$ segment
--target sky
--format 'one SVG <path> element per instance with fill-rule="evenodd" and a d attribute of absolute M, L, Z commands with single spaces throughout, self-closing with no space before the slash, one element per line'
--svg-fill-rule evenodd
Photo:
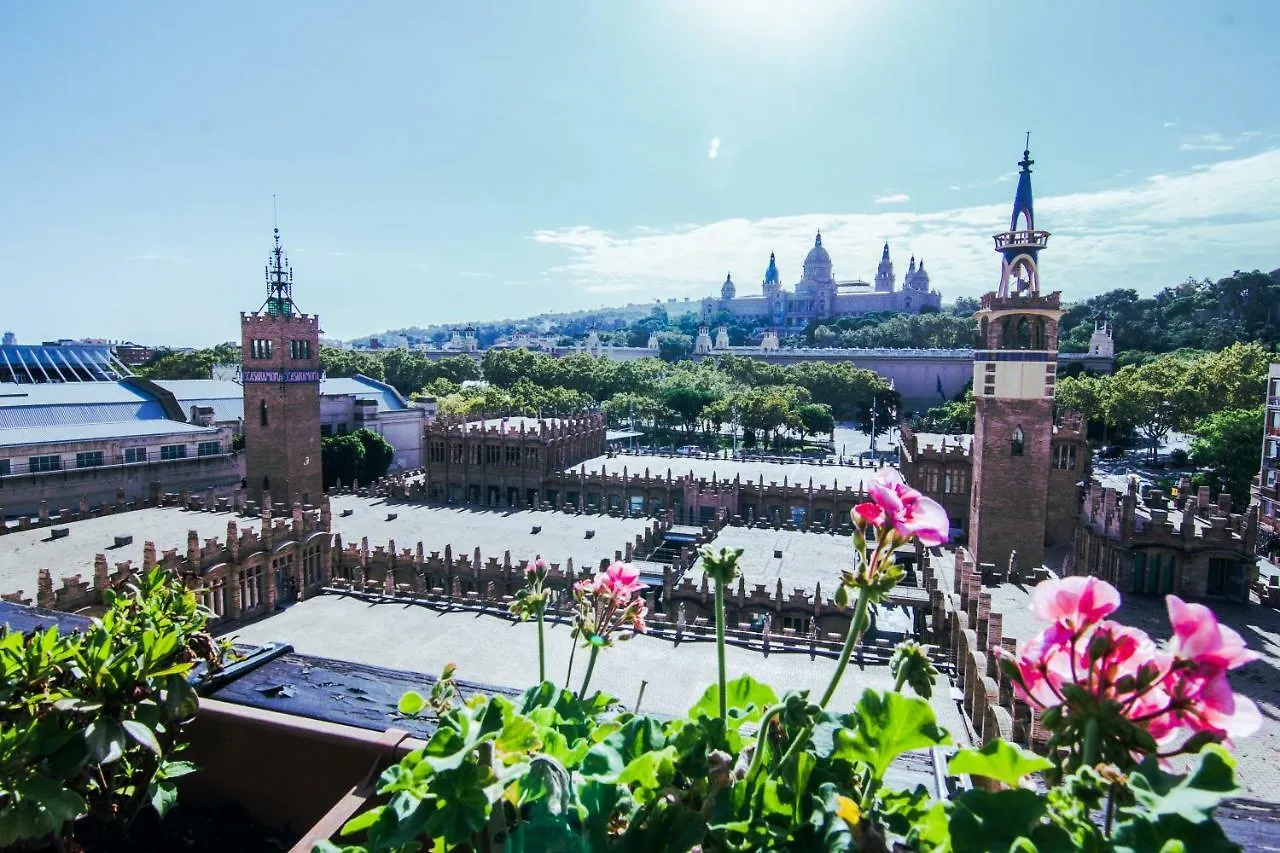
<path fill-rule="evenodd" d="M 295 271 L 295 300 L 337 339 L 393 328 L 521 317 L 541 312 L 710 296 L 731 271 L 739 294 L 757 293 L 771 250 L 789 287 L 820 227 L 839 279 L 870 279 L 887 240 L 901 281 L 910 256 L 921 257 L 945 301 L 994 289 L 1000 269 L 990 236 L 1007 226 L 1024 133 L 1030 129 L 1038 225 L 1054 234 L 1041 260 L 1042 285 L 1073 301 L 1120 286 L 1148 293 L 1183 280 L 1280 267 L 1280 4 L 1273 0 L 1031 3 L 937 0 L 549 0 L 535 3 L 351 2 L 89 3 L 0 3 L 0 285 L 6 297 L 0 324 L 23 341 L 91 337 L 199 347 L 239 337 L 238 314 L 261 306 L 274 211 Z"/>

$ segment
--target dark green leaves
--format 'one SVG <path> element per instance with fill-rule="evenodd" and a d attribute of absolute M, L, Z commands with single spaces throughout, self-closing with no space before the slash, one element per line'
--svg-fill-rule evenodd
<path fill-rule="evenodd" d="M 738 719 L 738 725 L 759 720 L 767 708 L 778 701 L 776 693 L 769 686 L 757 681 L 751 677 L 745 675 L 726 683 L 728 716 Z M 704 693 L 700 699 L 690 710 L 688 716 L 692 719 L 703 717 L 716 717 L 718 713 L 718 698 L 716 685 L 711 685 Z"/>
<path fill-rule="evenodd" d="M 952 775 L 974 775 L 994 779 L 1010 787 L 1017 787 L 1026 775 L 1048 769 L 1054 765 L 1049 760 L 1000 739 L 996 739 L 979 750 L 966 748 L 958 751 L 949 761 L 948 773 Z"/>

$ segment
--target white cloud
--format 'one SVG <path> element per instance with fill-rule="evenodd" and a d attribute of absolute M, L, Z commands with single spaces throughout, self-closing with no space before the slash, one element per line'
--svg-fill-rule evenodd
<path fill-rule="evenodd" d="M 994 180 L 997 182 L 1008 182 L 1017 177 L 1018 173 L 1017 171 L 1012 171 L 1001 175 Z"/>
<path fill-rule="evenodd" d="M 718 151 L 721 145 L 721 139 L 717 136 L 710 140 L 707 158 L 715 160 L 718 156 Z"/>
<path fill-rule="evenodd" d="M 1234 150 L 1237 146 L 1261 136 L 1262 131 L 1245 131 L 1228 140 L 1223 134 L 1215 132 L 1207 133 L 1184 142 L 1178 148 L 1182 151 L 1218 151 L 1222 152 Z"/>
<path fill-rule="evenodd" d="M 585 225 L 536 231 L 531 239 L 563 253 L 563 260 L 548 270 L 550 280 L 563 282 L 586 293 L 633 298 L 701 297 L 716 291 L 726 269 L 740 270 L 739 293 L 751 293 L 773 250 L 787 283 L 794 283 L 819 226 L 839 279 L 870 279 L 885 241 L 899 263 L 911 254 L 928 258 L 932 282 L 947 298 L 984 293 L 995 285 L 1000 267 L 990 237 L 1008 225 L 1013 192 L 1007 189 L 986 192 L 992 203 L 924 212 L 889 210 L 873 213 L 816 213 L 756 219 L 737 219 L 612 231 Z M 1280 244 L 1280 153 L 1280 149 L 1213 164 L 1198 170 L 1140 179 L 1114 189 L 1037 197 L 1037 225 L 1054 233 L 1042 261 L 1046 287 L 1063 290 L 1066 298 L 1080 298 L 1123 285 L 1147 292 L 1191 276 L 1220 276 L 1234 269 L 1272 269 L 1280 264 L 1274 247 Z M 1053 165 L 1046 163 L 1036 177 L 1040 188 L 1052 177 Z"/>
<path fill-rule="evenodd" d="M 1165 121 L 1162 127 L 1169 128 L 1176 126 L 1177 122 L 1175 121 Z"/>
<path fill-rule="evenodd" d="M 716 159 L 718 156 L 718 149 L 713 147 L 709 149 L 707 155 L 709 159 Z"/>
<path fill-rule="evenodd" d="M 963 188 L 959 185 L 951 185 L 947 188 L 950 190 L 955 191 L 961 190 Z"/>
<path fill-rule="evenodd" d="M 910 196 L 904 193 L 896 193 L 874 197 L 874 204 L 894 204 L 903 203 L 909 200 Z"/>
<path fill-rule="evenodd" d="M 720 138 L 718 136 L 712 138 L 709 145 L 710 149 L 718 149 L 721 144 Z"/>

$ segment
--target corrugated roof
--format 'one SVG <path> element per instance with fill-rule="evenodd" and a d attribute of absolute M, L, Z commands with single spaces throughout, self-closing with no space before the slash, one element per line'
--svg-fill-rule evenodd
<path fill-rule="evenodd" d="M 159 402 L 141 391 L 118 382 L 78 382 L 15 385 L 8 383 L 0 384 L 0 429 L 22 429 L 52 427 L 88 423 L 163 419 L 165 414 Z"/>
<path fill-rule="evenodd" d="M 186 441 L 205 437 L 214 438 L 218 435 L 216 429 L 161 419 L 156 420 L 86 423 L 24 428 L 0 429 L 0 447 L 48 444 L 118 438 L 175 435 Z"/>
<path fill-rule="evenodd" d="M 338 378 L 325 378 L 321 384 L 321 394 L 325 396 L 351 396 L 362 399 L 372 399 L 377 400 L 379 412 L 392 411 L 402 411 L 409 408 L 407 403 L 392 386 L 361 376 Z"/>

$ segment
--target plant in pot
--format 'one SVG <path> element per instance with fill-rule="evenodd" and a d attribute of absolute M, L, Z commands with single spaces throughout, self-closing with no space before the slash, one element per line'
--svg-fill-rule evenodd
<path fill-rule="evenodd" d="M 401 711 L 434 714 L 439 727 L 429 741 L 381 774 L 381 803 L 350 820 L 339 835 L 350 843 L 321 842 L 317 851 L 672 851 L 856 850 L 861 851 L 1234 851 L 1211 814 L 1220 800 L 1233 792 L 1232 759 L 1219 743 L 1250 730 L 1250 703 L 1225 686 L 1225 672 L 1250 660 L 1238 635 L 1170 598 L 1176 641 L 1163 648 L 1104 619 L 1120 600 L 1114 589 L 1094 579 L 1049 580 L 1036 589 L 1032 607 L 1051 627 L 1002 662 L 1023 697 L 1041 710 L 1041 721 L 1055 733 L 1049 756 L 1040 756 L 998 739 L 979 749 L 959 749 L 950 760 L 949 772 L 982 777 L 988 784 L 944 800 L 889 785 L 886 771 L 905 752 L 952 743 L 926 700 L 936 674 L 924 649 L 907 642 L 893 656 L 894 691 L 865 690 L 855 703 L 841 708 L 833 699 L 872 606 L 884 600 L 903 574 L 892 554 L 903 543 L 939 544 L 948 530 L 942 509 L 890 475 L 881 475 L 870 489 L 871 500 L 854 510 L 853 567 L 843 572 L 837 600 L 853 609 L 848 634 L 829 684 L 817 700 L 802 690 L 780 695 L 748 675 L 728 682 L 723 673 L 683 718 L 663 719 L 622 710 L 611 696 L 585 692 L 599 651 L 610 643 L 598 630 L 633 605 L 630 567 L 614 566 L 581 586 L 575 636 L 592 652 L 582 689 L 576 693 L 544 680 L 517 699 L 477 696 L 465 702 L 449 685 L 451 669 L 429 698 L 406 693 Z M 735 578 L 739 553 L 705 551 L 704 566 L 719 588 Z M 1190 772 L 1176 776 L 1158 765 L 1176 752 L 1196 756 Z M 723 626 L 723 596 L 716 595 L 716 625 Z M 1038 775 L 1043 793 L 1023 787 Z M 723 661 L 723 628 L 716 633 Z"/>
<path fill-rule="evenodd" d="M 0 846 L 13 845 L 19 849 L 81 849 L 76 837 L 91 834 L 105 846 L 122 843 L 136 817 L 148 806 L 163 816 L 177 800 L 174 779 L 196 769 L 179 757 L 183 749 L 182 728 L 196 713 L 199 700 L 187 677 L 198 661 L 216 671 L 228 648 L 205 631 L 207 616 L 191 591 L 173 574 L 157 568 L 119 588 L 104 590 L 105 612 L 82 631 L 60 633 L 56 627 L 25 634 L 0 626 Z"/>

